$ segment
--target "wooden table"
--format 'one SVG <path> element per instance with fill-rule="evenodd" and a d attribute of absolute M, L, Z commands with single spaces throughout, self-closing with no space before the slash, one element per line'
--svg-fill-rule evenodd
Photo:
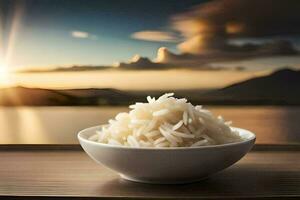
<path fill-rule="evenodd" d="M 239 198 L 300 198 L 300 150 L 299 146 L 265 146 L 262 145 L 254 147 L 256 148 L 235 165 L 213 176 L 208 179 L 198 183 L 178 185 L 157 185 L 143 184 L 131 182 L 120 179 L 118 175 L 91 160 L 78 146 L 0 146 L 0 199 L 85 199 L 90 198 L 117 199 L 121 197 L 128 199 L 196 199 L 209 198 L 214 199 L 221 198 L 226 198 L 230 199 Z"/>

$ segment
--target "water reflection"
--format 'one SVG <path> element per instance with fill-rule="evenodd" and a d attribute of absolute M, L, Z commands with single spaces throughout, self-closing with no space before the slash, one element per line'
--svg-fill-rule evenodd
<path fill-rule="evenodd" d="M 46 134 L 45 129 L 45 125 L 42 120 L 38 115 L 35 109 L 29 108 L 18 108 L 20 109 L 11 108 L 5 109 L 1 108 L 0 113 L 0 129 L 1 143 L 34 143 L 40 141 L 48 141 L 50 136 Z M 7 140 L 7 142 L 4 141 Z"/>
<path fill-rule="evenodd" d="M 87 127 L 101 124 L 106 122 L 110 118 L 114 116 L 119 112 L 128 110 L 126 107 L 21 107 L 17 108 L 11 107 L 0 107 L 0 143 L 5 144 L 69 144 L 78 143 L 76 136 L 77 132 L 82 129 Z M 300 143 L 300 126 L 298 125 L 300 117 L 300 107 L 245 107 L 234 106 L 230 107 L 209 107 L 214 113 L 222 115 L 227 119 L 234 121 L 234 126 L 241 127 L 251 130 L 257 134 L 257 143 L 265 143 L 269 144 L 276 143 Z"/>
<path fill-rule="evenodd" d="M 298 125 L 300 117 L 300 107 L 222 107 L 218 108 L 211 108 L 214 112 L 222 114 L 225 118 L 233 120 L 234 126 L 241 127 L 251 130 L 257 134 L 257 143 L 300 143 L 300 128 Z"/>

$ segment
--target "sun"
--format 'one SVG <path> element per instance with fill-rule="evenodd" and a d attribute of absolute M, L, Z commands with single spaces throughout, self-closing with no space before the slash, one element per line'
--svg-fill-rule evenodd
<path fill-rule="evenodd" d="M 6 65 L 0 64 L 0 86 L 7 85 L 8 85 L 10 81 L 9 80 L 9 76 L 10 74 L 8 69 Z"/>

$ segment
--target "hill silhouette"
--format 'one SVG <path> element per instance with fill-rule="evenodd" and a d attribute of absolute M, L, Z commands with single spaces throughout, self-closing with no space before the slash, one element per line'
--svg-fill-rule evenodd
<path fill-rule="evenodd" d="M 225 88 L 213 91 L 207 93 L 202 96 L 202 100 L 206 102 L 217 103 L 217 104 L 222 102 L 225 104 L 282 104 L 293 105 L 295 104 L 300 105 L 300 71 L 285 68 L 277 71 L 276 71 L 269 75 L 261 77 L 254 78 L 225 87 Z"/>
<path fill-rule="evenodd" d="M 224 88 L 210 91 L 194 90 L 182 90 L 174 91 L 177 97 L 185 97 L 195 104 L 220 105 L 300 105 L 300 71 L 289 69 L 281 69 L 269 75 L 250 79 L 229 86 Z M 35 88 L 15 87 L 0 89 L 0 105 L 5 106 L 82 106 L 105 105 L 128 105 L 138 101 L 145 101 L 145 97 L 149 95 L 157 97 L 166 92 L 171 92 L 169 91 L 122 91 L 111 88 L 99 88 L 55 90 Z"/>
<path fill-rule="evenodd" d="M 35 88 L 13 87 L 11 88 L 5 88 L 0 90 L 0 105 L 7 106 L 20 106 L 24 105 L 29 106 L 45 106 L 68 105 L 75 101 L 73 97 L 63 93 L 58 92 L 54 90 L 43 89 Z"/>
<path fill-rule="evenodd" d="M 59 90 L 55 90 L 35 88 L 17 87 L 8 88 L 0 89 L 0 105 L 5 106 L 74 106 L 97 105 L 123 105 L 128 104 L 135 101 L 135 95 L 114 89 L 107 88 L 101 89 L 81 89 Z"/>

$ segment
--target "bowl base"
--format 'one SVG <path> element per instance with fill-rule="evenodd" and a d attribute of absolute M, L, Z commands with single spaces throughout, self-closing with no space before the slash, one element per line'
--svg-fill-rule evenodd
<path fill-rule="evenodd" d="M 165 180 L 167 181 L 161 180 L 150 180 L 142 179 L 131 177 L 121 174 L 119 174 L 121 178 L 126 180 L 129 181 L 140 183 L 155 184 L 186 184 L 193 183 L 197 182 L 202 181 L 208 178 L 208 176 L 200 178 L 194 179 L 179 180 L 173 181 Z"/>

